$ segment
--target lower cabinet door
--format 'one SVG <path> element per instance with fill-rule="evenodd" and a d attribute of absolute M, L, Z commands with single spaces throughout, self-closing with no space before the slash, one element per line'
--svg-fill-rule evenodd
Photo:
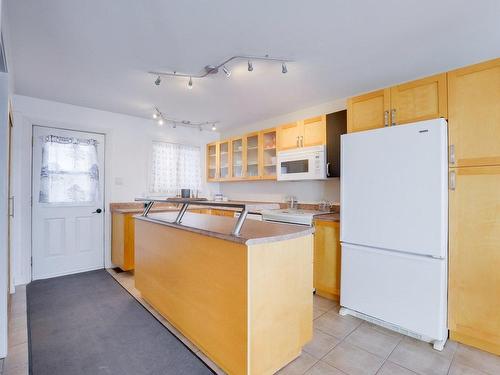
<path fill-rule="evenodd" d="M 318 295 L 331 299 L 338 300 L 340 293 L 340 227 L 338 222 L 332 222 L 319 220 L 315 220 L 314 251 L 314 287 Z"/>
<path fill-rule="evenodd" d="M 487 167 L 463 167 L 450 170 L 450 199 L 449 266 L 449 326 L 451 339 L 500 355 L 500 166 L 489 166 Z"/>

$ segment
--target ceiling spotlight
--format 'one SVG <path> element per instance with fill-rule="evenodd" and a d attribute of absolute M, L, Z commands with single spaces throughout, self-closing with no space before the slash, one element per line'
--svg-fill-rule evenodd
<path fill-rule="evenodd" d="M 176 122 L 173 122 L 173 123 L 172 127 L 175 128 L 176 128 L 177 125 Z"/>
<path fill-rule="evenodd" d="M 153 113 L 152 117 L 154 118 L 152 119 L 157 119 L 158 117 L 158 113 L 154 112 L 156 113 Z"/>
<path fill-rule="evenodd" d="M 230 77 L 231 73 L 231 71 L 225 66 L 223 66 L 223 72 L 225 73 L 226 77 Z"/>
<path fill-rule="evenodd" d="M 154 83 L 155 83 L 156 86 L 159 86 L 161 83 L 161 78 L 158 74 L 158 76 Z"/>
<path fill-rule="evenodd" d="M 285 62 L 283 62 L 282 65 L 282 73 L 285 74 L 288 72 L 287 67 Z"/>
<path fill-rule="evenodd" d="M 190 77 L 188 84 L 188 89 L 192 89 L 193 88 L 193 84 L 192 77 Z"/>
<path fill-rule="evenodd" d="M 251 61 L 248 61 L 248 71 L 251 72 L 253 71 L 253 65 Z"/>
<path fill-rule="evenodd" d="M 161 117 L 158 121 L 158 125 L 161 126 L 164 124 L 164 121 Z"/>
<path fill-rule="evenodd" d="M 216 125 L 214 124 L 213 123 L 211 128 L 213 132 L 214 131 L 216 130 Z"/>

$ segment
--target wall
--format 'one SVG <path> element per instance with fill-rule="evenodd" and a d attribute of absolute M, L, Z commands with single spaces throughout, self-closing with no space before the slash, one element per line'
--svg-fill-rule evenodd
<path fill-rule="evenodd" d="M 180 127 L 173 129 L 167 126 L 159 127 L 151 120 L 28 97 L 13 95 L 14 128 L 13 132 L 14 194 L 16 198 L 16 214 L 13 232 L 14 249 L 13 270 L 14 281 L 16 285 L 27 283 L 31 280 L 30 258 L 31 254 L 31 158 L 32 126 L 37 125 L 102 133 L 106 134 L 105 165 L 105 200 L 108 207 L 110 202 L 132 201 L 135 197 L 147 195 L 151 144 L 153 140 L 158 140 L 179 143 L 197 145 L 201 147 L 202 165 L 205 165 L 205 144 L 219 138 L 219 133 L 194 130 Z M 105 251 L 106 267 L 111 266 L 110 253 L 110 215 L 107 209 L 105 217 Z M 219 184 L 207 184 L 203 168 L 202 183 L 202 193 L 208 196 L 219 191 Z"/>
<path fill-rule="evenodd" d="M 231 182 L 221 183 L 221 192 L 230 198 L 235 200 L 242 199 L 258 201 L 284 201 L 287 195 L 295 195 L 301 203 L 313 203 L 318 202 L 324 199 L 337 202 L 340 200 L 340 182 L 339 178 L 332 178 L 325 181 L 303 181 L 289 182 L 267 181 L 243 182 Z M 269 128 L 282 124 L 323 114 L 338 111 L 346 108 L 346 100 L 342 99 L 325 103 L 312 107 L 307 108 L 280 116 L 261 121 L 238 128 L 224 130 L 220 133 L 222 139 L 247 133 L 253 131 Z"/>

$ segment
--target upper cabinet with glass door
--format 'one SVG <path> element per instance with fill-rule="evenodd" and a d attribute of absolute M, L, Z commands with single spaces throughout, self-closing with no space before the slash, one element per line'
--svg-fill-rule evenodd
<path fill-rule="evenodd" d="M 275 128 L 261 131 L 261 140 L 262 138 L 261 147 L 262 173 L 261 177 L 264 179 L 276 179 L 276 130 Z"/>
<path fill-rule="evenodd" d="M 218 143 L 218 154 L 219 158 L 218 169 L 218 178 L 222 180 L 230 179 L 230 141 L 222 141 Z"/>
<path fill-rule="evenodd" d="M 218 166 L 217 143 L 212 143 L 207 145 L 206 161 L 207 169 L 207 180 L 210 181 L 216 181 L 218 176 L 217 174 Z"/>
<path fill-rule="evenodd" d="M 243 152 L 244 149 L 243 144 L 243 138 L 241 137 L 239 138 L 235 138 L 231 140 L 231 175 L 232 179 L 242 179 L 244 175 Z"/>
<path fill-rule="evenodd" d="M 259 179 L 260 177 L 261 164 L 260 160 L 259 151 L 261 141 L 260 139 L 259 132 L 256 132 L 245 135 L 244 159 L 245 167 L 244 171 L 244 175 L 246 179 Z"/>

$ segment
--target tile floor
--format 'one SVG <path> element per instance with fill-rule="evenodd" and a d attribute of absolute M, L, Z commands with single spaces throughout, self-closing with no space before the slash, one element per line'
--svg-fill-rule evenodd
<path fill-rule="evenodd" d="M 449 341 L 442 352 L 434 351 L 430 345 L 349 316 L 341 317 L 338 313 L 339 304 L 314 295 L 314 336 L 312 341 L 305 346 L 302 355 L 279 372 L 280 375 L 359 375 L 369 374 L 388 375 L 442 375 L 482 375 L 486 374 L 495 375 L 500 374 L 500 357 L 451 341 Z M 26 302 L 25 287 L 19 287 L 11 299 L 9 326 L 9 355 L 4 362 L 0 361 L 0 375 L 28 374 L 28 357 L 26 319 Z M 121 284 L 163 324 L 218 374 L 225 374 L 194 345 L 164 319 L 148 304 L 141 298 L 140 293 L 134 286 L 133 273 L 108 271 Z"/>

